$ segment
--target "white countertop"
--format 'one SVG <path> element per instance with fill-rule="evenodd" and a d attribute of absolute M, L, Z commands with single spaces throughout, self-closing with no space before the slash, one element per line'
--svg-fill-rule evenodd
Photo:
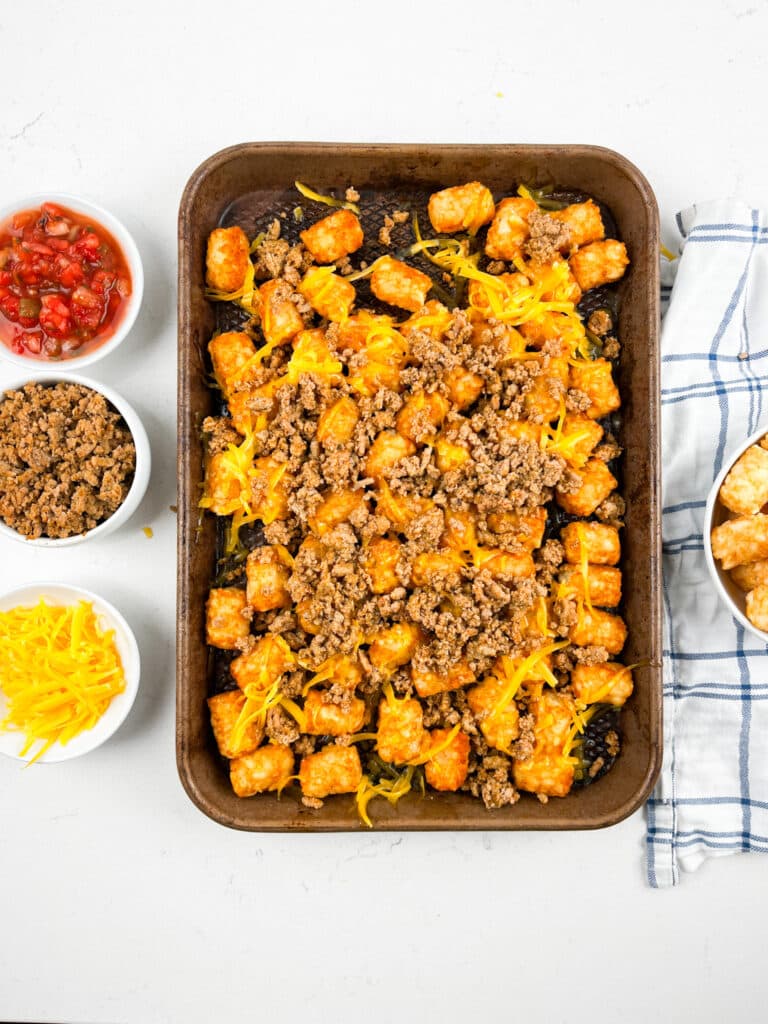
<path fill-rule="evenodd" d="M 192 170 L 214 150 L 240 141 L 287 139 L 360 141 L 589 142 L 616 148 L 638 164 L 656 189 L 668 243 L 675 210 L 696 200 L 737 193 L 753 204 L 768 204 L 768 146 L 764 118 L 768 6 L 764 0 L 738 0 L 632 5 L 557 0 L 541 5 L 391 2 L 387 5 L 218 2 L 212 5 L 150 2 L 58 3 L 5 4 L 0 15 L 3 79 L 0 107 L 0 200 L 52 188 L 90 195 L 122 218 L 135 235 L 145 261 L 147 297 L 131 341 L 91 371 L 135 403 L 153 443 L 154 471 L 148 495 L 133 521 L 113 538 L 53 553 L 0 540 L 1 586 L 54 578 L 91 587 L 121 608 L 137 633 L 144 661 L 141 689 L 132 716 L 108 746 L 76 762 L 27 770 L 0 758 L 0 1020 L 101 1022 L 316 1021 L 468 1021 L 489 1013 L 501 1020 L 587 1021 L 722 1020 L 730 1010 L 748 1022 L 765 1016 L 763 949 L 768 863 L 756 855 L 710 862 L 673 891 L 655 892 L 645 885 L 643 814 L 598 833 L 269 836 L 236 833 L 211 823 L 190 803 L 176 776 L 174 742 L 175 441 L 176 214 L 181 191 Z M 17 372 L 2 364 L 0 386 Z"/>

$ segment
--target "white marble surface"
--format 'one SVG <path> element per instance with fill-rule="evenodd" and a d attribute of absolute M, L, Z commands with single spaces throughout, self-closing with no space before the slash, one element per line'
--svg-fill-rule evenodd
<path fill-rule="evenodd" d="M 92 372 L 123 392 L 142 414 L 155 450 L 151 491 L 133 521 L 113 539 L 54 553 L 0 544 L 1 586 L 55 577 L 97 590 L 123 610 L 138 634 L 144 657 L 143 684 L 133 715 L 110 744 L 79 762 L 28 770 L 0 760 L 0 1020 L 85 1022 L 313 1021 L 468 1020 L 485 1013 L 502 1020 L 721 1021 L 730 1009 L 749 1022 L 764 1016 L 763 942 L 768 862 L 754 855 L 711 862 L 672 892 L 651 892 L 644 879 L 642 813 L 609 831 L 583 834 L 351 835 L 285 838 L 233 833 L 204 819 L 181 790 L 174 763 L 174 539 L 176 210 L 183 184 L 201 160 L 226 144 L 261 139 L 502 142 L 525 141 L 593 142 L 619 149 L 644 169 L 658 195 L 668 242 L 674 211 L 694 200 L 737 193 L 755 205 L 768 203 L 764 115 L 768 5 L 762 0 L 707 0 L 625 6 L 595 2 L 364 4 L 119 2 L 25 2 L 0 9 L 3 80 L 0 103 L 0 196 L 3 202 L 47 187 L 90 194 L 126 221 L 143 253 L 148 283 L 145 306 L 130 343 Z M 14 371 L 1 366 L 0 385 Z"/>

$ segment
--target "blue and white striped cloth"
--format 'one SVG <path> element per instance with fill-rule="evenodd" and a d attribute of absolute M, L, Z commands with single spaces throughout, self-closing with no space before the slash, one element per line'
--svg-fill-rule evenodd
<path fill-rule="evenodd" d="M 666 266 L 662 298 L 668 302 L 662 334 L 664 662 L 664 760 L 660 781 L 648 807 L 647 863 L 650 885 L 658 887 L 678 884 L 680 870 L 693 871 L 707 858 L 738 852 L 768 852 L 768 648 L 737 624 L 720 601 L 708 575 L 703 552 L 702 524 L 707 493 L 731 450 L 762 425 L 768 430 L 768 216 L 742 203 L 726 200 L 697 205 L 677 216 L 682 242 L 680 259 Z"/>

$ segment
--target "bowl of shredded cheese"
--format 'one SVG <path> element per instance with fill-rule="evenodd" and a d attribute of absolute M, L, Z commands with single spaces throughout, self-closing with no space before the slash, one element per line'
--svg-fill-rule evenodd
<path fill-rule="evenodd" d="M 138 689 L 140 674 L 140 658 L 135 636 L 123 616 L 108 601 L 82 588 L 58 583 L 38 583 L 20 587 L 0 595 L 0 753 L 28 762 L 53 763 L 75 758 L 96 749 L 116 731 L 130 712 Z"/>

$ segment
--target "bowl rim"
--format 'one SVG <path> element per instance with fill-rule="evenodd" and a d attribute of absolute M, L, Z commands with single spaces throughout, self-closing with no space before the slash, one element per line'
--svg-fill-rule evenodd
<path fill-rule="evenodd" d="M 129 665 L 123 665 L 126 685 L 122 695 L 126 698 L 119 707 L 119 713 L 113 713 L 114 721 L 110 721 L 100 733 L 99 728 L 108 718 L 114 706 L 115 698 L 93 728 L 79 735 L 89 736 L 94 742 L 84 742 L 77 750 L 68 746 L 55 745 L 34 763 L 39 764 L 53 764 L 71 760 L 92 752 L 110 739 L 130 714 L 139 689 L 141 674 L 141 656 L 134 631 L 123 615 L 111 602 L 92 591 L 74 584 L 50 580 L 31 582 L 0 591 L 0 604 L 14 599 L 16 595 L 35 593 L 38 599 L 44 596 L 47 588 L 67 592 L 76 600 L 84 599 L 93 603 L 97 615 L 107 620 L 108 627 L 120 633 L 127 649 Z M 14 760 L 27 763 L 30 759 L 6 750 L 0 750 L 0 754 Z"/>
<path fill-rule="evenodd" d="M 723 462 L 723 466 L 714 481 L 708 494 L 704 513 L 703 538 L 705 558 L 709 572 L 720 597 L 736 620 L 751 634 L 768 644 L 768 632 L 761 630 L 753 624 L 737 605 L 725 587 L 722 578 L 726 573 L 718 565 L 714 557 L 711 546 L 711 534 L 715 508 L 718 503 L 720 489 L 726 477 L 743 453 L 768 434 L 768 421 L 763 426 L 753 433 L 740 445 L 730 451 Z"/>
<path fill-rule="evenodd" d="M 53 190 L 24 196 L 13 202 L 0 204 L 0 223 L 17 212 L 37 206 L 44 202 L 59 203 L 70 208 L 75 212 L 89 214 L 102 223 L 118 241 L 131 271 L 132 289 L 125 312 L 112 336 L 92 350 L 81 355 L 58 360 L 42 360 L 12 352 L 4 343 L 0 342 L 0 358 L 17 366 L 26 368 L 56 366 L 66 366 L 75 370 L 91 365 L 111 354 L 129 334 L 135 323 L 142 305 L 144 288 L 144 275 L 142 259 L 134 238 L 119 218 L 89 197 Z"/>
<path fill-rule="evenodd" d="M 63 538 L 40 537 L 36 538 L 27 538 L 0 520 L 0 537 L 6 537 L 21 543 L 43 548 L 61 548 L 71 546 L 110 533 L 124 524 L 137 509 L 147 490 L 151 472 L 151 446 L 143 422 L 134 408 L 122 395 L 107 385 L 84 376 L 76 374 L 48 372 L 25 376 L 0 385 L 0 403 L 4 401 L 7 391 L 20 389 L 30 383 L 51 384 L 61 382 L 77 383 L 101 394 L 119 413 L 126 423 L 133 439 L 136 452 L 136 463 L 133 480 L 127 495 L 119 507 L 105 520 L 85 533 Z"/>

